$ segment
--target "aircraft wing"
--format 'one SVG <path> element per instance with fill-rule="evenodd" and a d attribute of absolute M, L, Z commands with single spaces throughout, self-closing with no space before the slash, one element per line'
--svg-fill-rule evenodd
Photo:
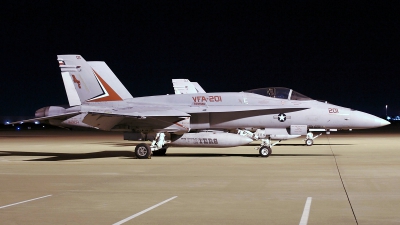
<path fill-rule="evenodd" d="M 138 128 L 143 129 L 147 128 L 158 129 L 166 131 L 174 131 L 181 130 L 181 125 L 176 124 L 185 119 L 191 115 L 178 110 L 159 110 L 135 111 L 130 110 L 124 109 L 126 110 L 116 110 L 113 112 L 106 112 L 102 113 L 96 112 L 88 112 L 88 114 L 83 120 L 84 123 L 102 130 L 110 130 L 118 125 L 122 125 L 129 126 L 133 128 Z"/>
<path fill-rule="evenodd" d="M 53 116 L 39 117 L 26 120 L 17 121 L 9 123 L 10 124 L 19 124 L 32 122 L 43 121 L 47 120 L 52 119 L 66 120 L 79 114 L 81 113 L 79 112 L 73 112 L 69 113 L 61 114 Z"/>
<path fill-rule="evenodd" d="M 222 107 L 214 107 L 206 108 L 192 107 L 196 109 L 189 110 L 186 108 L 179 110 L 172 109 L 169 107 L 150 106 L 146 107 L 129 107 L 121 109 L 113 109 L 102 112 L 94 111 L 89 111 L 82 122 L 93 127 L 103 130 L 120 129 L 136 129 L 140 130 L 145 129 L 153 129 L 168 132 L 173 132 L 185 130 L 189 130 L 189 126 L 185 127 L 182 121 L 190 117 L 194 113 L 216 113 L 215 115 L 227 120 L 231 120 L 244 117 L 249 117 L 272 114 L 286 113 L 308 109 L 303 107 L 283 106 L 278 107 L 274 106 L 267 107 L 263 106 L 233 107 L 228 106 Z"/>
<path fill-rule="evenodd" d="M 167 109 L 166 109 L 155 107 L 154 108 L 150 108 L 143 110 L 139 110 L 135 108 L 129 109 L 131 108 L 125 108 L 121 110 L 116 109 L 111 112 L 106 112 L 103 114 L 109 115 L 127 117 L 141 118 L 152 117 L 175 116 L 173 117 L 186 117 L 191 115 L 179 110 Z M 90 112 L 88 113 L 95 114 L 95 112 L 94 112 Z"/>

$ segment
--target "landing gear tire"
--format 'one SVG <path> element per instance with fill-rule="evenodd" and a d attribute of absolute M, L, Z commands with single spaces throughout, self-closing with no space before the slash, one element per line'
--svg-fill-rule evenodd
<path fill-rule="evenodd" d="M 135 154 L 138 159 L 150 159 L 151 157 L 151 149 L 149 145 L 144 143 L 139 143 L 135 148 Z"/>
<path fill-rule="evenodd" d="M 166 154 L 167 148 L 164 148 L 160 149 L 156 151 L 153 152 L 153 156 L 165 156 Z"/>
<path fill-rule="evenodd" d="M 313 144 L 313 140 L 311 139 L 307 139 L 305 142 L 306 145 L 308 146 L 312 146 Z"/>
<path fill-rule="evenodd" d="M 259 152 L 260 156 L 265 157 L 269 157 L 271 155 L 272 151 L 273 150 L 269 147 L 263 146 L 265 147 L 261 147 L 259 150 Z"/>

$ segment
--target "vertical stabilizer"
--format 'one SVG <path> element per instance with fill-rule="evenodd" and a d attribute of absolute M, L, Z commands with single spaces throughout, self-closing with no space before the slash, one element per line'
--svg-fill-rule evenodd
<path fill-rule="evenodd" d="M 129 92 L 117 77 L 108 66 L 105 62 L 101 61 L 88 61 L 88 63 L 92 68 L 95 71 L 101 76 L 104 80 L 121 98 L 125 100 L 126 99 L 133 98 L 131 94 Z"/>
<path fill-rule="evenodd" d="M 174 88 L 175 94 L 185 94 L 202 93 L 206 93 L 202 87 L 196 82 L 190 82 L 190 80 L 186 79 L 172 79 L 173 86 Z"/>
<path fill-rule="evenodd" d="M 71 92 L 70 87 L 71 81 L 81 102 L 90 102 L 113 101 L 123 101 L 122 97 L 108 84 L 104 78 L 85 61 L 82 56 L 78 55 L 58 55 L 58 60 L 59 64 L 62 74 L 67 93 L 68 98 L 71 104 L 76 104 L 76 95 Z M 68 81 L 64 81 L 68 77 L 71 79 Z"/>
<path fill-rule="evenodd" d="M 62 72 L 62 77 L 67 96 L 69 103 L 70 106 L 74 106 L 81 105 L 81 101 L 77 92 L 74 86 L 74 84 L 70 77 L 70 73 L 68 72 Z"/>

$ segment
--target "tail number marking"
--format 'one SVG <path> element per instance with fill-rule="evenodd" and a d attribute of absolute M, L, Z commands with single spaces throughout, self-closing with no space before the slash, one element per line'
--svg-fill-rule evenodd
<path fill-rule="evenodd" d="M 195 103 L 204 102 L 222 102 L 222 97 L 220 96 L 196 96 L 192 97 L 192 98 Z"/>
<path fill-rule="evenodd" d="M 339 113 L 339 110 L 336 108 L 328 108 L 329 113 Z"/>

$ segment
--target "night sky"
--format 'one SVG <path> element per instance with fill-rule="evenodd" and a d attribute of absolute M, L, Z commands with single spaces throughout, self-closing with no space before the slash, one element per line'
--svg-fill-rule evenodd
<path fill-rule="evenodd" d="M 288 87 L 312 98 L 326 100 L 334 104 L 367 112 L 379 116 L 385 115 L 385 105 L 388 104 L 388 115 L 400 115 L 400 76 L 399 53 L 400 29 L 398 1 L 385 1 L 375 4 L 346 1 L 341 2 L 313 1 L 303 1 L 268 3 L 261 1 L 145 1 L 110 1 L 106 4 L 101 1 L 60 1 L 47 4 L 36 1 L 12 1 L 2 4 L 0 11 L 1 37 L 0 115 L 32 116 L 38 108 L 51 105 L 60 105 L 68 103 L 58 65 L 56 54 L 79 54 L 89 61 L 105 61 L 134 97 L 174 93 L 171 78 L 186 78 L 197 82 L 208 92 L 235 92 L 264 87 L 279 86 Z"/>

